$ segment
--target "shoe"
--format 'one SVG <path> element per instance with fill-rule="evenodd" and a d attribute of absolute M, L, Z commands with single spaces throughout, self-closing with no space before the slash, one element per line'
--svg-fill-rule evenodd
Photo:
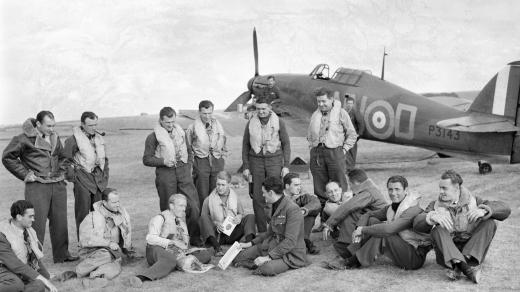
<path fill-rule="evenodd" d="M 66 271 L 52 278 L 53 281 L 62 282 L 66 281 L 70 279 L 77 278 L 77 273 L 73 271 Z"/>
<path fill-rule="evenodd" d="M 213 256 L 218 257 L 223 257 L 224 255 L 224 253 L 222 247 L 219 247 L 215 249 L 215 255 Z"/>
<path fill-rule="evenodd" d="M 108 286 L 109 282 L 106 278 L 95 278 L 93 279 L 86 278 L 82 279 L 82 284 L 85 289 L 92 289 L 90 288 L 99 289 Z"/>
<path fill-rule="evenodd" d="M 448 269 L 446 272 L 446 276 L 447 276 L 449 280 L 454 281 L 460 280 L 463 274 L 462 274 L 461 270 L 457 267 L 453 268 L 455 269 Z"/>
<path fill-rule="evenodd" d="M 346 269 L 345 262 L 341 260 L 334 260 L 329 262 L 325 261 L 321 262 L 321 267 L 332 270 L 344 270 Z"/>
<path fill-rule="evenodd" d="M 233 265 L 236 267 L 244 267 L 248 269 L 253 270 L 257 269 L 259 267 L 252 261 L 239 261 L 241 262 L 237 262 Z"/>
<path fill-rule="evenodd" d="M 345 260 L 345 268 L 348 269 L 356 269 L 361 267 L 361 264 L 356 256 L 353 256 Z"/>
<path fill-rule="evenodd" d="M 135 276 L 127 276 L 122 279 L 122 282 L 124 286 L 136 288 L 140 288 L 143 286 L 143 282 L 142 281 L 139 277 Z"/>
<path fill-rule="evenodd" d="M 54 263 L 55 263 L 72 262 L 77 261 L 81 258 L 79 256 L 75 256 L 69 255 L 68 256 L 62 259 L 54 259 Z"/>
<path fill-rule="evenodd" d="M 475 283 L 477 284 L 480 282 L 481 274 L 481 269 L 479 265 L 475 266 L 470 266 L 467 264 L 462 262 L 460 266 L 461 268 L 462 273 L 469 279 Z"/>
<path fill-rule="evenodd" d="M 319 227 L 315 228 L 312 229 L 311 232 L 314 233 L 322 232 L 325 227 L 326 226 L 322 223 Z"/>
<path fill-rule="evenodd" d="M 316 255 L 320 253 L 320 251 L 313 243 L 313 242 L 308 239 L 305 240 L 307 251 L 307 253 L 311 255 Z"/>

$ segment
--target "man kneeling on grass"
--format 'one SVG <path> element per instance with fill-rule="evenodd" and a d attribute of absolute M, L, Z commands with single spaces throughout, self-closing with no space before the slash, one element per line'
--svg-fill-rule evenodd
<path fill-rule="evenodd" d="M 244 237 L 243 242 L 250 242 L 255 236 L 255 218 L 253 214 L 245 215 L 243 207 L 235 192 L 230 187 L 231 176 L 226 171 L 222 171 L 217 174 L 216 181 L 216 187 L 203 202 L 200 220 L 201 230 L 203 242 L 210 243 L 215 250 L 215 256 L 224 256 L 221 246 L 221 244 L 232 244 Z M 233 226 L 224 226 L 223 223 L 228 216 L 232 224 L 237 224 L 229 235 L 225 234 L 227 228 Z"/>
<path fill-rule="evenodd" d="M 431 242 L 429 234 L 416 232 L 412 230 L 414 218 L 423 211 L 419 205 L 420 195 L 409 192 L 407 179 L 402 176 L 391 176 L 387 182 L 387 188 L 392 204 L 379 210 L 371 211 L 361 216 L 357 223 L 357 227 L 352 235 L 352 244 L 346 249 L 347 259 L 341 263 L 328 263 L 327 267 L 333 269 L 351 269 L 371 265 L 378 256 L 383 254 L 389 257 L 397 267 L 407 270 L 413 270 L 421 268 L 425 261 L 426 255 L 431 248 Z"/>
<path fill-rule="evenodd" d="M 189 240 L 188 229 L 186 223 L 186 217 L 187 197 L 181 194 L 175 194 L 170 196 L 169 201 L 169 209 L 164 211 L 152 218 L 149 224 L 149 231 L 146 237 L 147 244 L 146 249 L 146 258 L 150 267 L 143 272 L 134 276 L 128 277 L 123 280 L 124 285 L 138 288 L 141 287 L 144 281 L 152 281 L 165 277 L 177 268 L 184 269 L 203 270 L 203 264 L 208 263 L 211 259 L 212 252 L 205 249 L 189 249 Z"/>
<path fill-rule="evenodd" d="M 267 203 L 272 205 L 272 214 L 270 223 L 267 232 L 259 234 L 252 242 L 239 244 L 246 250 L 241 251 L 234 260 L 236 266 L 243 266 L 254 270 L 254 274 L 266 276 L 273 276 L 284 272 L 290 269 L 296 269 L 306 266 L 308 262 L 306 255 L 306 248 L 304 240 L 304 219 L 299 207 L 289 198 L 283 195 L 283 183 L 278 177 L 269 177 L 262 183 L 262 189 L 263 195 Z"/>
<path fill-rule="evenodd" d="M 437 263 L 448 268 L 447 275 L 451 280 L 459 280 L 463 274 L 474 283 L 479 283 L 481 271 L 480 266 L 483 262 L 497 228 L 496 220 L 503 221 L 510 215 L 511 210 L 505 203 L 498 201 L 489 201 L 473 196 L 469 190 L 462 185 L 463 181 L 460 175 L 451 169 L 442 173 L 439 185 L 439 195 L 437 200 L 431 202 L 423 213 L 414 218 L 414 230 L 422 232 L 431 232 Z"/>

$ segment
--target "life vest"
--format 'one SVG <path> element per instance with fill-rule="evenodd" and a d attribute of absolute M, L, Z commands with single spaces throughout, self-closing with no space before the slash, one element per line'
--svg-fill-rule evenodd
<path fill-rule="evenodd" d="M 11 219 L 3 221 L 0 225 L 0 232 L 3 233 L 10 244 L 12 250 L 15 254 L 19 260 L 26 264 L 28 263 L 28 251 L 24 241 L 23 234 L 21 237 L 18 228 L 11 224 Z M 38 241 L 36 233 L 32 227 L 26 228 L 28 232 L 29 238 L 29 243 L 32 250 L 38 259 L 43 258 L 43 252 L 41 247 L 41 243 Z"/>
<path fill-rule="evenodd" d="M 345 135 L 343 126 L 340 119 L 341 107 L 341 102 L 337 100 L 334 100 L 332 108 L 329 113 L 328 125 L 321 125 L 322 121 L 323 113 L 318 109 L 312 114 L 308 130 L 308 134 L 307 139 L 312 147 L 316 147 L 320 143 L 324 143 L 327 148 L 335 148 L 339 147 L 343 145 L 345 139 Z M 320 128 L 325 127 L 324 133 L 320 136 Z"/>
<path fill-rule="evenodd" d="M 211 217 L 213 221 L 223 222 L 225 218 L 229 215 L 236 216 L 238 211 L 238 201 L 236 193 L 230 189 L 227 201 L 225 205 L 222 201 L 219 195 L 215 188 L 208 197 L 208 205 L 210 212 Z"/>
<path fill-rule="evenodd" d="M 275 113 L 271 112 L 269 118 L 268 122 L 263 126 L 260 120 L 257 115 L 252 117 L 249 123 L 250 145 L 254 152 L 258 154 L 263 150 L 263 154 L 268 153 L 274 153 L 281 148 L 281 143 L 279 133 L 280 126 L 278 117 Z"/>
<path fill-rule="evenodd" d="M 418 205 L 421 198 L 420 194 L 413 193 L 409 193 L 401 202 L 395 213 L 391 206 L 388 207 L 386 217 L 387 215 L 387 223 L 390 223 L 401 216 L 403 212 L 412 207 Z M 419 246 L 427 246 L 431 244 L 431 239 L 429 234 L 427 234 L 416 232 L 411 229 L 406 229 L 399 232 L 399 236 L 405 241 L 416 248 Z"/>
<path fill-rule="evenodd" d="M 189 237 L 187 225 L 183 219 L 175 217 L 170 210 L 166 210 L 162 212 L 158 215 L 164 218 L 163 226 L 162 224 L 160 235 L 161 238 L 167 238 L 176 239 L 183 242 L 188 246 L 189 241 Z M 178 223 L 176 225 L 176 218 Z"/>
<path fill-rule="evenodd" d="M 97 132 L 94 137 L 94 143 L 93 145 L 84 132 L 78 127 L 74 127 L 73 132 L 79 151 L 75 154 L 74 159 L 75 163 L 80 165 L 89 172 L 92 172 L 97 165 L 103 170 L 105 163 L 105 147 L 103 138 Z"/>
<path fill-rule="evenodd" d="M 192 148 L 196 156 L 200 158 L 208 157 L 211 149 L 211 153 L 216 159 L 222 158 L 225 154 L 225 149 L 226 137 L 223 129 L 220 123 L 215 119 L 211 119 L 210 123 L 211 125 L 211 130 L 209 134 L 200 118 L 197 118 L 193 125 L 193 130 L 194 138 L 192 141 Z"/>
<path fill-rule="evenodd" d="M 175 163 L 179 160 L 187 164 L 188 158 L 188 154 L 185 139 L 185 133 L 181 126 L 175 124 L 172 133 L 173 139 L 170 135 L 162 126 L 158 125 L 154 128 L 154 132 L 156 136 L 158 143 L 157 148 L 156 146 L 155 156 L 159 158 L 163 158 L 166 162 L 170 161 Z"/>
<path fill-rule="evenodd" d="M 464 237 L 471 238 L 471 233 L 481 221 L 477 221 L 472 223 L 469 220 L 468 215 L 469 211 L 478 208 L 476 201 L 476 199 L 467 188 L 461 186 L 460 193 L 459 201 L 455 206 L 451 206 L 437 200 L 434 205 L 434 210 L 441 212 L 448 212 L 452 219 L 454 232 L 459 233 Z"/>

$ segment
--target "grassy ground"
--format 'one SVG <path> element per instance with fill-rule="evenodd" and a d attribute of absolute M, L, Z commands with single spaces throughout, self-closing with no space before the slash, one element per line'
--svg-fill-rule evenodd
<path fill-rule="evenodd" d="M 512 210 L 512 215 L 500 225 L 483 266 L 482 284 L 477 285 L 465 280 L 450 282 L 446 280 L 443 269 L 435 263 L 433 251 L 429 254 L 424 267 L 417 271 L 403 271 L 393 266 L 386 260 L 382 259 L 374 266 L 353 271 L 329 271 L 320 267 L 319 262 L 334 258 L 335 253 L 330 242 L 325 242 L 320 239 L 321 234 L 313 234 L 312 238 L 322 250 L 320 255 L 310 257 L 312 263 L 309 267 L 291 271 L 275 277 L 265 278 L 254 276 L 248 270 L 230 267 L 225 271 L 214 269 L 203 275 L 198 275 L 174 272 L 164 279 L 145 284 L 146 291 L 162 291 L 169 290 L 192 291 L 336 291 L 344 290 L 365 291 L 412 291 L 425 290 L 442 291 L 491 290 L 495 291 L 520 290 L 520 250 L 519 246 L 520 236 L 519 196 L 520 170 L 518 166 L 506 165 L 494 165 L 492 174 L 480 176 L 475 163 L 451 159 L 425 159 L 433 153 L 425 150 L 366 141 L 360 141 L 359 166 L 367 171 L 372 179 L 382 188 L 386 179 L 392 174 L 402 174 L 408 178 L 412 188 L 432 199 L 436 197 L 439 174 L 446 169 L 453 168 L 460 172 L 465 180 L 464 184 L 478 196 L 506 201 Z M 154 169 L 143 166 L 141 161 L 145 138 L 149 131 L 111 131 L 106 137 L 111 172 L 110 185 L 118 189 L 122 195 L 122 202 L 132 216 L 133 224 L 133 242 L 138 252 L 144 254 L 145 238 L 148 220 L 158 212 L 158 198 L 154 183 Z M 23 183 L 16 179 L 2 167 L 0 169 L 0 218 L 9 218 L 9 206 L 15 200 L 23 198 Z M 68 184 L 68 218 L 70 249 L 74 254 L 78 250 L 74 220 L 72 184 Z M 131 275 L 146 268 L 145 260 L 130 266 L 124 267 L 122 275 L 114 280 L 112 285 L 103 291 L 139 291 L 124 287 L 120 281 L 121 276 Z M 241 137 L 230 138 L 231 150 L 226 169 L 233 172 L 240 166 L 241 152 Z M 46 257 L 44 261 L 52 275 L 75 268 L 73 264 L 52 264 L 49 238 L 47 234 L 44 246 Z M 292 138 L 293 157 L 299 155 L 308 161 L 307 143 L 301 138 Z M 78 279 L 56 284 L 61 291 L 84 291 Z M 19 131 L 0 131 L 0 148 L 4 149 L 10 137 Z M 251 204 L 245 187 L 235 189 L 247 206 L 248 211 L 252 212 Z M 302 174 L 305 189 L 312 192 L 312 180 L 305 170 Z"/>

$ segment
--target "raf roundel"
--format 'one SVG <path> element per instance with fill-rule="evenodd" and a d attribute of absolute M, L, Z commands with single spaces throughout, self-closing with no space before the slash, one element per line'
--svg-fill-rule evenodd
<path fill-rule="evenodd" d="M 370 134 L 376 138 L 381 139 L 385 139 L 389 138 L 392 134 L 394 130 L 394 111 L 391 105 L 387 102 L 383 100 L 376 100 L 367 107 L 365 113 L 364 117 L 367 130 Z"/>

